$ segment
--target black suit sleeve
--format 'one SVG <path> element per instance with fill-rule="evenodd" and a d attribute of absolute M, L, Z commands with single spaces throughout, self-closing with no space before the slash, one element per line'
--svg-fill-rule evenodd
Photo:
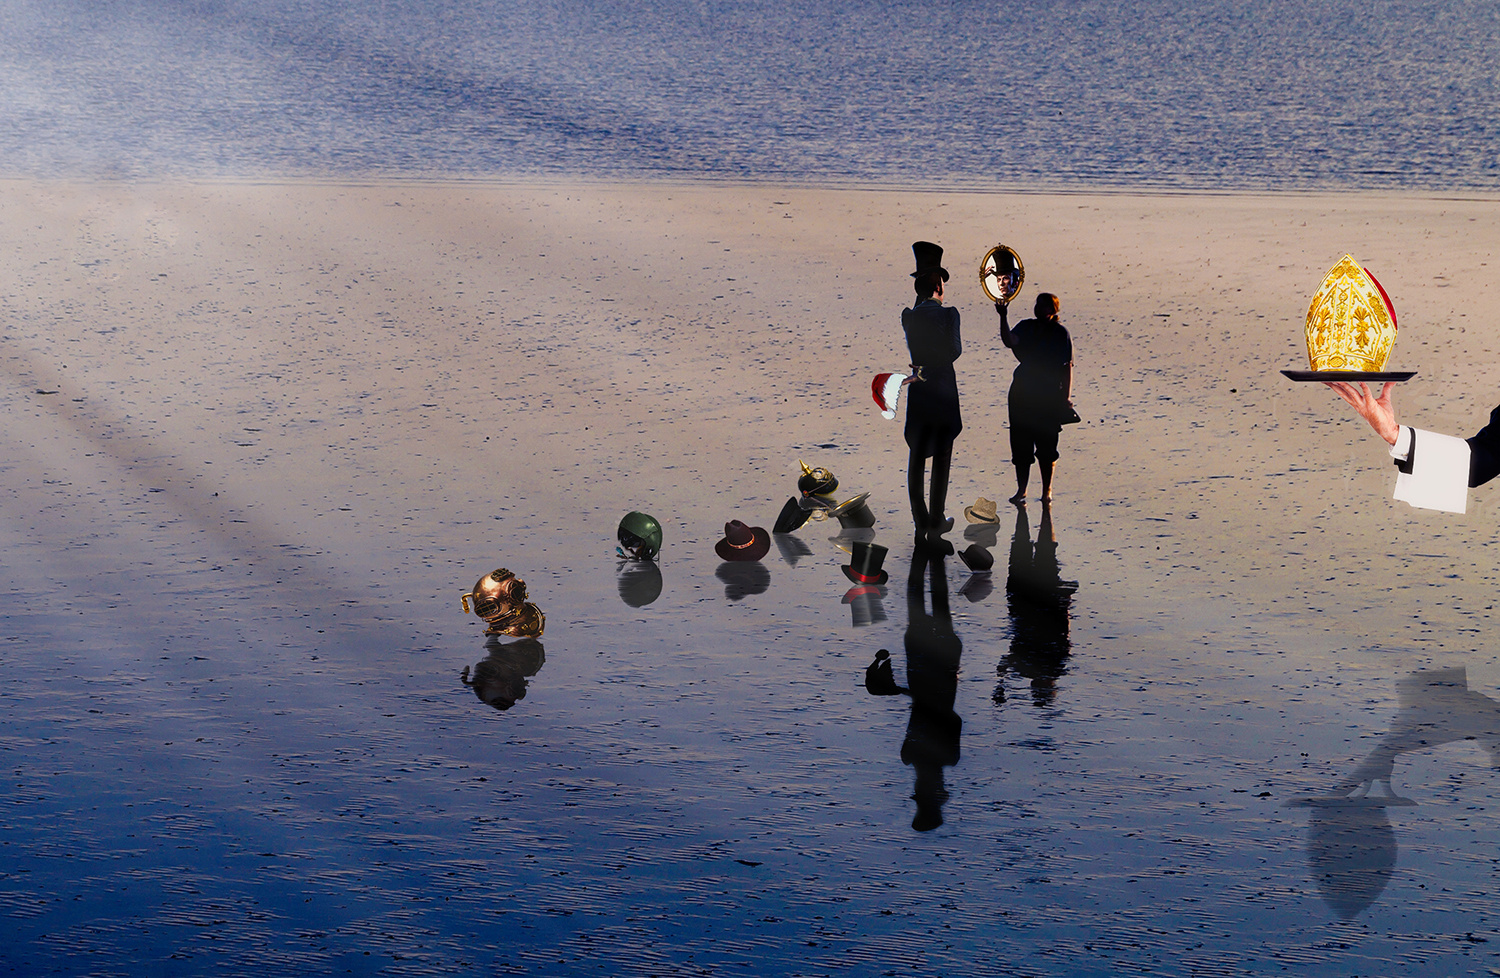
<path fill-rule="evenodd" d="M 1496 407 L 1491 413 L 1489 423 L 1474 436 L 1467 440 L 1471 450 L 1469 482 L 1470 487 L 1475 487 L 1483 484 L 1500 475 L 1500 407 Z"/>

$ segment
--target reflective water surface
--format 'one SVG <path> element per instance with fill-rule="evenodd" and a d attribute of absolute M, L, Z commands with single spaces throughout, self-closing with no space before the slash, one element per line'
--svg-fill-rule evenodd
<path fill-rule="evenodd" d="M 0 899 L 11 932 L 0 959 L 20 973 L 165 974 L 308 972 L 566 974 L 1484 974 L 1498 966 L 1496 871 L 1500 866 L 1492 502 L 1463 518 L 1426 517 L 1389 502 L 1388 464 L 1367 434 L 1279 376 L 1298 334 L 1225 382 L 1182 384 L 1195 332 L 1164 325 L 1158 360 L 1132 360 L 1138 330 L 1078 301 L 1068 322 L 1088 359 L 1051 509 L 1001 507 L 996 524 L 958 524 L 949 542 L 991 551 L 994 569 L 975 574 L 955 554 L 914 551 L 904 512 L 904 444 L 865 397 L 881 352 L 855 356 L 863 309 L 892 333 L 906 284 L 879 267 L 816 271 L 815 294 L 858 298 L 794 341 L 759 317 L 666 304 L 632 340 L 627 282 L 561 313 L 499 293 L 530 276 L 463 222 L 468 211 L 499 227 L 522 192 L 282 187 L 201 189 L 216 237 L 195 237 L 190 214 L 159 199 L 43 196 L 26 206 L 86 211 L 94 234 L 14 252 L 5 296 L 0 614 Z M 965 299 L 964 414 L 949 509 L 1009 494 L 1003 439 L 1005 353 Z M 796 486 L 799 459 L 835 470 L 846 493 L 869 492 L 874 528 L 815 521 L 777 539 L 761 563 L 722 562 L 713 549 L 729 519 L 767 527 Z M 500 565 L 522 577 L 547 626 L 537 638 L 487 637 L 459 595 Z M 669 246 L 703 258 L 679 296 L 778 274 L 691 238 Z M 636 508 L 662 521 L 660 561 L 625 562 L 614 552 L 619 517 Z M 885 582 L 853 585 L 843 571 L 856 539 L 885 545 Z M 1409 409 L 1459 425 L 1471 406 L 1449 410 L 1412 390 Z M 1123 262 L 1100 281 L 1114 302 L 1134 301 Z M 1233 287 L 1204 295 L 1209 323 L 1237 303 Z M 109 214 L 154 215 L 111 238 Z M 1469 341 L 1453 332 L 1428 338 L 1446 352 Z M 1272 407 L 1242 411 L 1238 384 Z"/>

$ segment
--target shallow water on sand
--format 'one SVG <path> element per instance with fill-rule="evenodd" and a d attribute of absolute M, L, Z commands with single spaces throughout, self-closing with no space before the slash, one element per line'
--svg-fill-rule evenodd
<path fill-rule="evenodd" d="M 847 348 L 858 327 L 826 322 L 783 373 L 774 365 L 788 342 L 749 315 L 681 324 L 698 344 L 663 343 L 646 369 L 598 361 L 622 321 L 603 302 L 566 316 L 512 314 L 506 331 L 482 331 L 491 280 L 442 280 L 467 260 L 423 249 L 402 265 L 362 239 L 329 262 L 284 262 L 276 244 L 193 256 L 203 280 L 141 243 L 109 251 L 119 283 L 100 276 L 86 311 L 46 302 L 90 266 L 34 254 L 6 304 L 0 746 L 5 767 L 0 895 L 13 932 L 0 957 L 16 971 L 109 974 L 263 973 L 279 967 L 397 973 L 822 974 L 1471 974 L 1495 968 L 1500 777 L 1492 766 L 1500 667 L 1488 646 L 1496 561 L 1485 518 L 1392 520 L 1380 451 L 1305 392 L 1244 380 L 1271 409 L 1241 414 L 1228 384 L 1173 382 L 1196 328 L 1162 324 L 1160 354 L 1141 368 L 1130 322 L 1091 321 L 1084 425 L 1069 431 L 1050 531 L 1067 593 L 1040 597 L 1007 585 L 1048 537 L 1040 505 L 1002 510 L 990 537 L 961 521 L 949 539 L 988 545 L 997 563 L 987 582 L 950 557 L 922 571 L 904 527 L 900 434 L 868 406 L 844 407 L 869 371 Z M 795 485 L 798 458 L 833 468 L 848 492 L 869 491 L 890 578 L 880 595 L 851 595 L 840 533 L 820 522 L 779 540 L 756 572 L 725 569 L 711 549 L 728 518 L 768 526 Z M 952 509 L 1007 494 L 1002 391 L 974 369 L 967 376 Z M 548 620 L 540 640 L 488 645 L 457 595 L 497 565 L 521 574 Z M 637 506 L 663 519 L 667 544 L 655 567 L 623 566 L 612 553 L 616 521 Z M 1404 804 L 1295 804 L 1346 792 L 1390 756 Z M 239 307 L 216 291 L 236 276 L 279 301 L 226 349 Z M 406 190 L 385 242 L 436 213 L 432 200 Z M 883 647 L 906 694 L 871 695 L 864 670 Z M 514 698 L 502 711 L 463 683 L 465 667 Z M 719 356 L 766 361 L 753 383 L 711 366 Z M 977 327 L 965 354 L 976 365 L 1001 353 Z M 288 228 L 327 196 L 294 189 Z M 699 243 L 698 286 L 725 279 Z M 430 279 L 450 297 L 441 316 L 415 283 Z"/>

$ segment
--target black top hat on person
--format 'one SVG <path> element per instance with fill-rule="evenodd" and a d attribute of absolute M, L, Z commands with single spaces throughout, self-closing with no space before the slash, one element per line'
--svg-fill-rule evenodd
<path fill-rule="evenodd" d="M 888 580 L 888 573 L 882 569 L 883 561 L 888 552 L 888 548 L 871 542 L 858 541 L 851 544 L 851 553 L 850 564 L 841 568 L 846 577 L 856 584 L 864 584 L 885 585 Z"/>
<path fill-rule="evenodd" d="M 948 270 L 942 267 L 943 248 L 936 244 L 924 241 L 917 241 L 912 245 L 917 269 L 912 273 L 912 277 L 916 278 L 931 272 L 938 272 L 945 283 L 950 277 Z"/>
<path fill-rule="evenodd" d="M 724 561 L 760 561 L 770 549 L 771 540 L 770 535 L 763 527 L 750 527 L 738 520 L 733 520 L 725 524 L 725 537 L 715 545 L 716 552 Z"/>

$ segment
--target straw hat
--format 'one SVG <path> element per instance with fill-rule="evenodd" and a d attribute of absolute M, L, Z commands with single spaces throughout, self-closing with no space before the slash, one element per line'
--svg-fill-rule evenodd
<path fill-rule="evenodd" d="M 998 523 L 997 506 L 995 502 L 984 497 L 980 497 L 973 505 L 965 508 L 964 514 L 969 523 Z"/>

